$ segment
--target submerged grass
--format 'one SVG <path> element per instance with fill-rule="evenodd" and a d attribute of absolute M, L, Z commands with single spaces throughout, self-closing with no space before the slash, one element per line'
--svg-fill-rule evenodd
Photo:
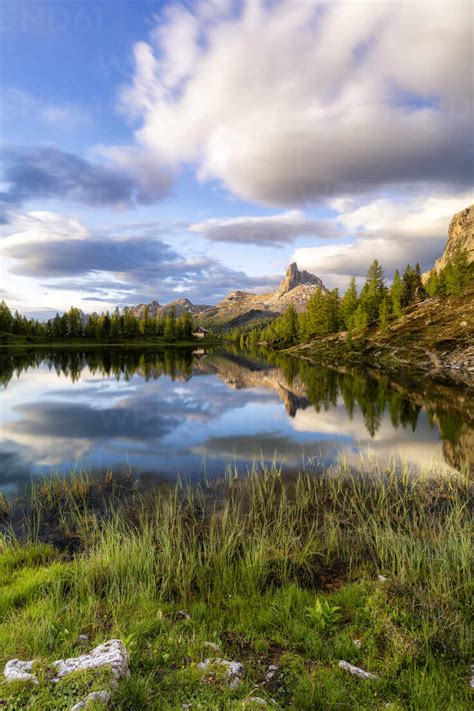
<path fill-rule="evenodd" d="M 43 482 L 33 493 L 34 525 L 24 528 L 31 540 L 20 543 L 11 532 L 0 542 L 0 663 L 12 657 L 45 660 L 75 655 L 111 637 L 122 637 L 132 656 L 132 678 L 121 683 L 112 699 L 117 709 L 181 709 L 184 703 L 203 710 L 252 708 L 249 698 L 259 696 L 278 709 L 382 709 L 388 703 L 399 709 L 469 709 L 471 563 L 471 484 L 463 476 L 446 478 L 393 473 L 371 478 L 343 471 L 316 476 L 305 472 L 288 478 L 276 467 L 255 470 L 242 479 L 229 476 L 219 482 L 157 490 L 152 498 L 108 507 L 104 516 L 89 508 L 90 482 L 81 476 L 67 483 Z M 244 681 L 237 689 L 230 689 L 222 677 L 199 671 L 196 663 L 212 655 L 244 662 Z M 56 508 L 65 533 L 75 539 L 74 554 L 38 540 L 42 516 Z M 337 667 L 341 658 L 379 675 L 375 681 L 358 680 Z M 41 704 L 30 708 L 70 708 L 70 695 L 64 703 L 42 689 Z M 318 624 L 318 614 L 308 615 L 308 610 L 339 608 L 329 624 Z M 16 709 L 13 691 L 3 683 L 0 698 L 4 708 Z M 280 668 L 270 680 L 266 675 L 270 663 Z M 219 653 L 210 650 L 208 642 L 218 645 Z M 88 642 L 78 641 L 86 633 Z"/>

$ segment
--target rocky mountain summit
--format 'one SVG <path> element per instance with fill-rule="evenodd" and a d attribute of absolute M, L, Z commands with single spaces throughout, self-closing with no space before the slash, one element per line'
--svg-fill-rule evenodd
<path fill-rule="evenodd" d="M 173 301 L 165 305 L 160 305 L 158 301 L 154 300 L 148 304 L 140 304 L 132 308 L 132 311 L 135 316 L 139 318 L 143 315 L 145 308 L 148 307 L 149 318 L 153 318 L 159 315 L 166 316 L 171 310 L 173 307 L 176 316 L 181 316 L 182 314 L 187 312 L 193 315 L 201 315 L 214 308 L 212 306 L 191 304 L 193 303 L 187 298 L 181 298 Z"/>
<path fill-rule="evenodd" d="M 448 240 L 443 254 L 435 263 L 434 268 L 437 273 L 441 272 L 452 259 L 458 250 L 466 250 L 470 262 L 474 262 L 474 204 L 453 215 L 448 230 Z"/>
<path fill-rule="evenodd" d="M 304 270 L 300 271 L 295 263 L 291 263 L 277 290 L 263 294 L 258 294 L 237 290 L 232 292 L 216 305 L 196 305 L 186 298 L 179 299 L 162 306 L 157 301 L 153 301 L 149 304 L 140 304 L 133 308 L 133 313 L 139 318 L 147 305 L 151 318 L 159 315 L 166 316 L 173 307 L 177 317 L 186 312 L 193 315 L 196 321 L 204 325 L 233 327 L 255 320 L 264 320 L 280 315 L 291 303 L 298 312 L 303 311 L 310 297 L 316 288 L 325 288 L 320 278 Z"/>
<path fill-rule="evenodd" d="M 293 261 L 289 266 L 284 279 L 280 282 L 279 291 L 280 295 L 284 295 L 300 285 L 311 285 L 323 288 L 323 283 L 320 278 L 304 270 L 302 271 L 298 270 L 297 264 Z"/>
<path fill-rule="evenodd" d="M 211 310 L 206 313 L 203 320 L 211 325 L 224 325 L 230 327 L 238 326 L 252 321 L 268 319 L 282 314 L 291 303 L 299 313 L 304 310 L 310 297 L 316 288 L 325 288 L 322 281 L 316 276 L 306 271 L 300 271 L 295 263 L 291 263 L 288 268 L 285 276 L 276 291 L 260 294 L 238 291 L 232 292 Z"/>

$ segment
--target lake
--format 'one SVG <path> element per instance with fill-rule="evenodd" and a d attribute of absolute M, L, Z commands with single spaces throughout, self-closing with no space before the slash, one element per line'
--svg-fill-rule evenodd
<path fill-rule="evenodd" d="M 69 472 L 73 469 L 130 471 L 138 475 L 171 478 L 221 475 L 229 464 L 243 471 L 254 461 L 279 461 L 289 468 L 314 467 L 334 463 L 342 455 L 350 465 L 357 466 L 361 458 L 382 464 L 394 457 L 416 467 L 427 468 L 434 464 L 449 469 L 459 467 L 474 449 L 473 401 L 471 391 L 428 381 L 408 387 L 377 373 L 357 373 L 317 367 L 276 354 L 243 353 L 236 350 L 180 351 L 171 349 L 160 352 L 114 349 L 78 351 L 36 352 L 0 355 L 0 488 L 9 494 L 42 473 Z"/>

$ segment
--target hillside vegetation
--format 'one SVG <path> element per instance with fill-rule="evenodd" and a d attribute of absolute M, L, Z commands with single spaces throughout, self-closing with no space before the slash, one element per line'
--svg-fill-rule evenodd
<path fill-rule="evenodd" d="M 429 298 L 406 309 L 400 318 L 392 321 L 384 330 L 378 325 L 369 328 L 364 334 L 351 336 L 346 332 L 313 339 L 289 349 L 292 354 L 332 365 L 339 363 L 364 364 L 386 370 L 404 371 L 410 377 L 416 378 L 418 373 L 443 374 L 472 383 L 474 376 L 474 283 L 462 295 L 440 296 Z"/>

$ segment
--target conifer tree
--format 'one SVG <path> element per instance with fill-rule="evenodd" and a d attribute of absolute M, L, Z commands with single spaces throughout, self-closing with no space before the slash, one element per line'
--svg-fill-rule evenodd
<path fill-rule="evenodd" d="M 388 301 L 386 297 L 384 297 L 380 305 L 379 310 L 379 327 L 382 333 L 386 333 L 388 329 L 389 313 Z"/>
<path fill-rule="evenodd" d="M 358 305 L 353 317 L 353 328 L 356 333 L 361 335 L 365 333 L 367 329 L 368 323 L 368 315 L 364 305 L 360 302 Z"/>
<path fill-rule="evenodd" d="M 290 344 L 296 343 L 298 336 L 298 317 L 294 306 L 291 303 L 287 308 L 281 320 L 281 334 L 285 343 Z"/>
<path fill-rule="evenodd" d="M 173 305 L 169 310 L 164 322 L 164 335 L 165 339 L 170 340 L 175 339 L 176 335 L 176 325 L 175 308 Z"/>
<path fill-rule="evenodd" d="M 375 322 L 378 318 L 379 310 L 381 302 L 386 294 L 385 280 L 383 268 L 376 258 L 374 259 L 368 270 L 366 281 L 360 295 L 360 302 L 363 306 L 369 323 Z"/>
<path fill-rule="evenodd" d="M 401 315 L 401 303 L 403 290 L 403 286 L 401 278 L 398 270 L 395 271 L 390 291 L 390 296 L 391 308 L 394 315 L 398 319 Z"/>
<path fill-rule="evenodd" d="M 120 313 L 118 307 L 116 307 L 111 317 L 110 322 L 111 320 L 110 327 L 110 337 L 114 340 L 118 339 L 122 336 L 121 327 L 121 320 Z"/>
<path fill-rule="evenodd" d="M 353 315 L 357 307 L 358 301 L 356 282 L 355 277 L 352 277 L 350 281 L 347 289 L 342 299 L 341 304 L 342 318 L 345 329 L 349 331 L 352 327 Z"/>
<path fill-rule="evenodd" d="M 13 324 L 13 317 L 9 308 L 3 299 L 0 304 L 0 331 L 3 331 L 9 333 L 11 332 Z"/>

